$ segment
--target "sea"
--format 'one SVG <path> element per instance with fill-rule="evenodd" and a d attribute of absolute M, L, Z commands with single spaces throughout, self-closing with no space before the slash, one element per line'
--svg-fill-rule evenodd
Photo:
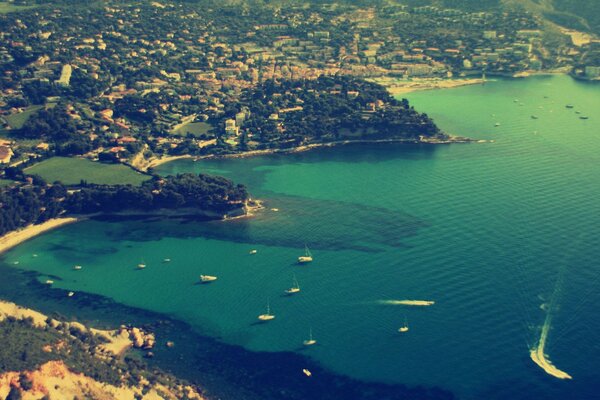
<path fill-rule="evenodd" d="M 427 113 L 446 132 L 483 141 L 448 145 L 416 144 L 352 145 L 296 153 L 234 159 L 180 160 L 160 166 L 156 172 L 166 175 L 188 172 L 223 175 L 247 186 L 253 197 L 263 201 L 265 208 L 252 217 L 225 221 L 206 221 L 156 218 L 96 219 L 68 225 L 20 245 L 2 256 L 0 270 L 22 283 L 0 283 L 0 296 L 26 305 L 93 322 L 95 307 L 104 303 L 103 323 L 124 321 L 116 310 L 130 309 L 185 323 L 193 337 L 246 354 L 261 355 L 284 365 L 287 356 L 352 381 L 437 389 L 461 399 L 600 399 L 600 381 L 600 201 L 600 85 L 576 81 L 563 74 L 516 79 L 495 79 L 479 85 L 404 94 L 418 111 Z M 573 378 L 561 380 L 543 370 L 530 359 L 530 349 L 536 349 L 545 323 L 548 331 L 543 350 L 547 360 Z M 173 370 L 195 354 L 188 348 L 176 359 L 165 354 Z M 300 265 L 296 261 L 307 246 L 314 262 Z M 218 276 L 217 282 L 198 284 L 200 274 Z M 256 319 L 268 309 L 276 318 L 264 324 Z M 297 281 L 301 290 L 292 296 L 284 292 Z M 317 345 L 302 346 L 311 331 Z M 42 283 L 48 279 L 55 280 L 51 288 Z M 157 353 L 177 352 L 178 346 Z M 397 331 L 406 323 L 408 332 Z"/>

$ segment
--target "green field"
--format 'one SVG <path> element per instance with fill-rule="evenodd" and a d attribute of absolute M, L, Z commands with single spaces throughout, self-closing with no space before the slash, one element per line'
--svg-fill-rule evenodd
<path fill-rule="evenodd" d="M 4 14 L 16 11 L 24 10 L 33 8 L 36 6 L 18 6 L 4 2 L 0 2 L 0 14 Z"/>
<path fill-rule="evenodd" d="M 117 184 L 126 184 L 139 185 L 150 178 L 148 175 L 141 174 L 127 166 L 120 164 L 105 164 L 84 159 L 77 158 L 53 157 L 25 169 L 26 174 L 35 174 L 40 176 L 49 183 L 59 181 L 66 185 L 77 185 L 83 180 L 89 183 L 114 185 Z"/>
<path fill-rule="evenodd" d="M 4 187 L 12 185 L 15 182 L 12 180 L 4 179 L 0 179 L 0 187 Z"/>
<path fill-rule="evenodd" d="M 41 105 L 35 105 L 26 108 L 23 112 L 5 117 L 10 126 L 14 129 L 20 129 L 30 117 L 33 114 L 39 110 L 44 107 Z M 1 7 L 2 2 L 0 6 Z"/>
<path fill-rule="evenodd" d="M 203 122 L 193 122 L 195 123 L 190 123 L 183 126 L 175 131 L 173 133 L 180 135 L 186 135 L 190 133 L 196 137 L 200 137 L 202 134 L 206 134 L 213 128 L 210 124 Z"/>

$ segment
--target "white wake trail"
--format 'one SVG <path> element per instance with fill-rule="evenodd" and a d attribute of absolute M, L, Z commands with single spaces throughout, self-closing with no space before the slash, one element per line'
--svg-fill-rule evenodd
<path fill-rule="evenodd" d="M 550 331 L 552 320 L 552 313 L 554 312 L 556 305 L 557 297 L 563 278 L 564 269 L 561 269 L 555 287 L 551 300 L 546 311 L 546 316 L 538 342 L 530 350 L 530 356 L 533 362 L 543 369 L 546 373 L 559 379 L 572 379 L 571 375 L 561 370 L 554 365 L 548 357 L 545 351 L 546 342 Z"/>
<path fill-rule="evenodd" d="M 430 306 L 436 303 L 434 301 L 420 300 L 379 300 L 378 303 L 384 305 L 395 305 L 416 306 Z"/>

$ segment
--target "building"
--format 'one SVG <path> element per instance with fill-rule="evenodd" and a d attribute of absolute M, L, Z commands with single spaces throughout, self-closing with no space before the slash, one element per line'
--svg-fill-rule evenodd
<path fill-rule="evenodd" d="M 11 148 L 5 145 L 1 145 L 0 148 L 0 163 L 7 164 L 9 163 L 11 159 L 14 154 Z"/>
<path fill-rule="evenodd" d="M 56 82 L 57 84 L 61 86 L 67 87 L 69 86 L 72 72 L 72 67 L 70 64 L 66 64 L 64 65 L 63 65 L 60 77 Z"/>
<path fill-rule="evenodd" d="M 227 135 L 231 135 L 236 136 L 239 134 L 239 127 L 236 126 L 236 120 L 234 119 L 227 119 L 225 122 L 225 131 Z"/>
<path fill-rule="evenodd" d="M 590 78 L 600 78 L 600 66 L 586 66 L 585 69 L 585 75 Z"/>

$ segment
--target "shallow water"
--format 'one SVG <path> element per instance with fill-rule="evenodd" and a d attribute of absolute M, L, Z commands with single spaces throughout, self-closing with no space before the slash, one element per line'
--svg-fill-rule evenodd
<path fill-rule="evenodd" d="M 247 185 L 254 196 L 266 200 L 267 209 L 252 219 L 223 222 L 203 222 L 171 220 L 88 221 L 65 227 L 21 245 L 4 256 L 5 263 L 55 277 L 55 287 L 100 294 L 123 304 L 160 312 L 189 322 L 199 332 L 252 350 L 295 351 L 311 357 L 332 370 L 364 380 L 444 387 L 464 398 L 594 398 L 597 394 L 600 324 L 594 305 L 600 300 L 599 283 L 600 185 L 600 118 L 592 113 L 600 107 L 600 87 L 556 76 L 491 82 L 485 85 L 410 94 L 412 105 L 432 116 L 441 127 L 451 133 L 496 141 L 487 144 L 352 146 L 294 154 L 243 159 L 170 162 L 159 169 L 164 174 L 191 171 L 223 174 Z M 541 306 L 550 300 L 559 274 L 563 273 L 545 349 L 554 364 L 574 377 L 572 381 L 560 381 L 546 374 L 530 360 L 528 347 L 538 339 L 546 314 Z M 307 243 L 316 261 L 307 266 L 294 264 Z M 266 324 L 256 324 L 256 316 L 264 312 L 268 301 L 277 319 Z M 295 273 L 302 292 L 285 297 L 283 291 L 290 287 Z M 302 343 L 311 327 L 319 345 L 304 349 Z M 197 285 L 199 274 L 218 275 L 217 283 Z M 403 300 L 434 301 L 429 307 L 414 307 Z M 397 331 L 407 317 L 411 331 L 401 335 Z M 135 268 L 142 260 L 148 267 L 142 271 Z M 76 264 L 84 266 L 79 272 L 71 268 Z"/>

